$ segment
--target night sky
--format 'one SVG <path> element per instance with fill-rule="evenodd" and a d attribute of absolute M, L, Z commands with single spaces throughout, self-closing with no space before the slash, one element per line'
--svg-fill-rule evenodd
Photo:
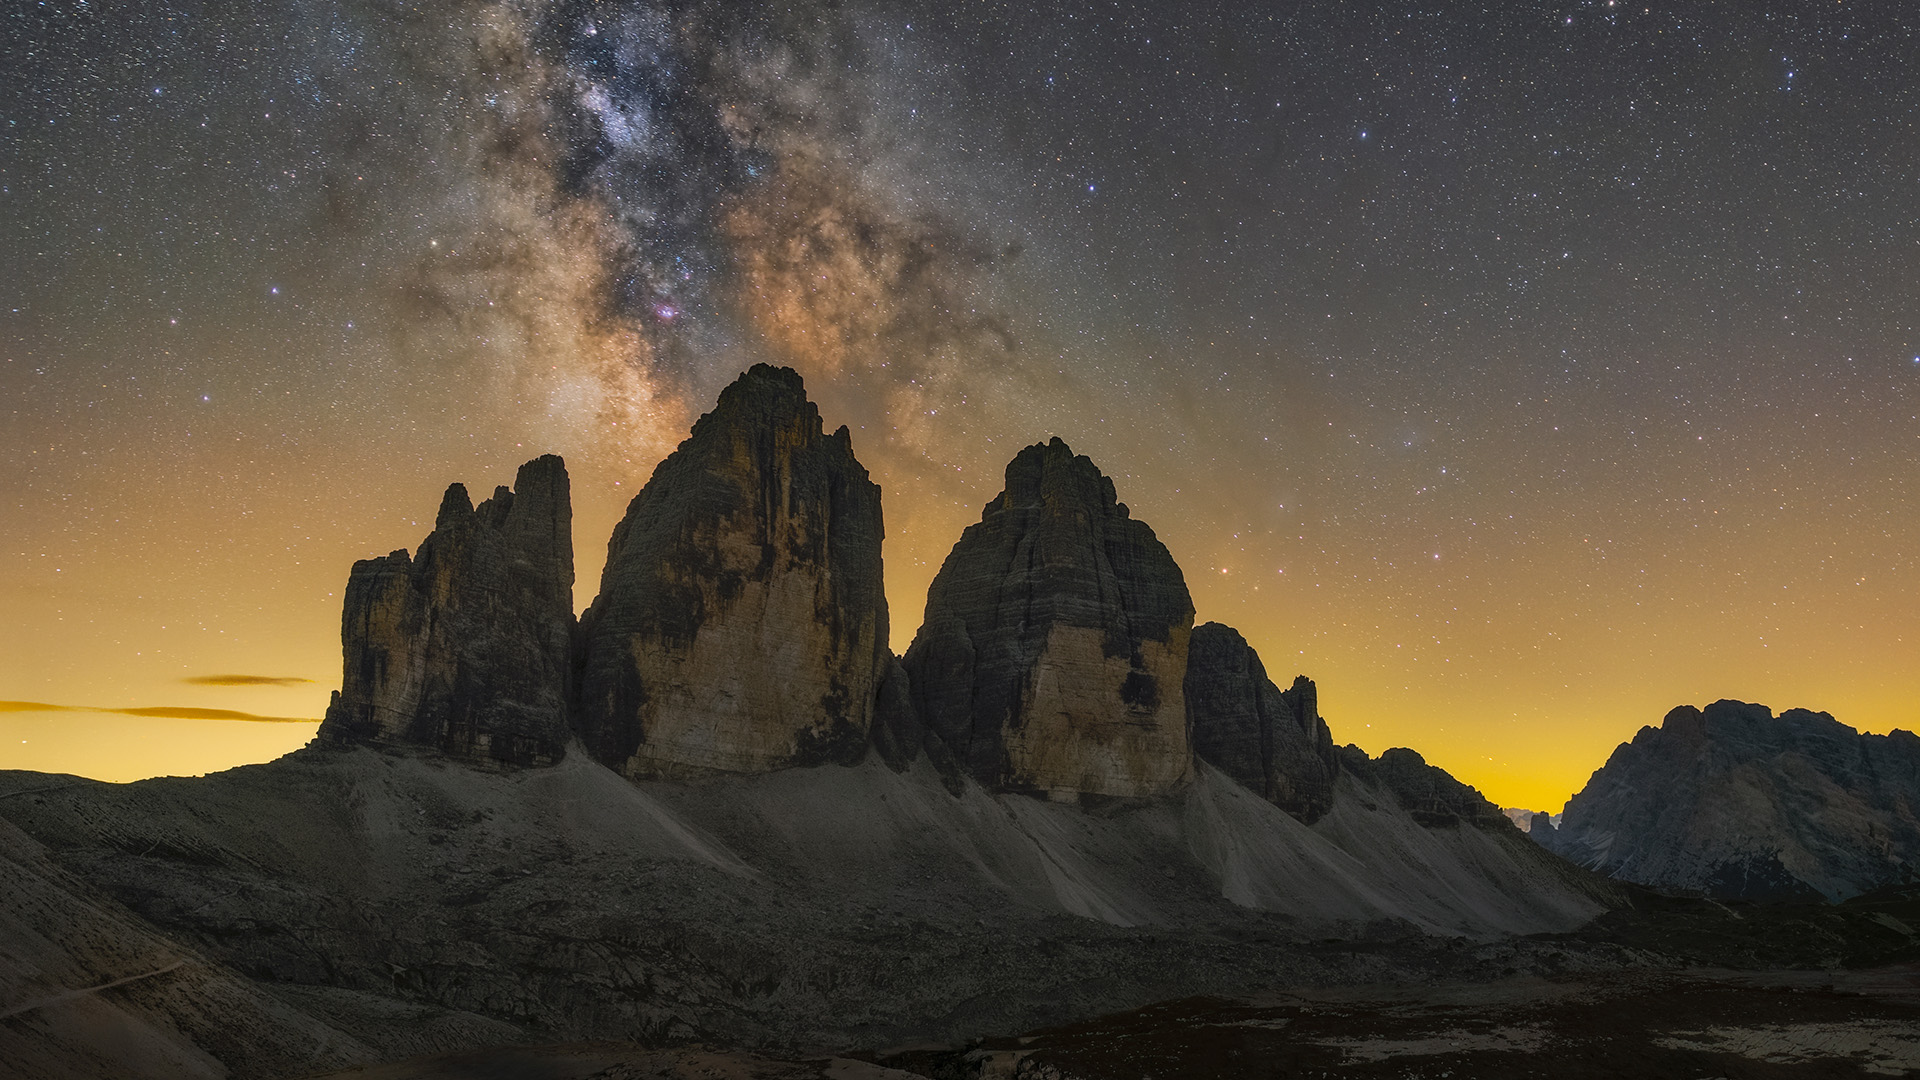
<path fill-rule="evenodd" d="M 1730 697 L 1826 710 L 1867 731 L 1920 723 L 1920 12 L 1902 3 L 1046 4 L 511 2 L 18 2 L 6 6 L 0 69 L 0 698 L 0 765 L 127 779 L 263 760 L 305 742 L 339 676 L 339 594 L 352 560 L 418 544 L 449 481 L 486 492 L 539 452 L 564 453 L 574 479 L 581 607 L 595 593 L 607 535 L 632 495 L 723 386 L 756 360 L 792 365 L 883 487 L 895 649 L 912 639 L 932 574 L 1021 446 L 1056 435 L 1095 460 L 1183 566 L 1200 616 L 1242 629 L 1278 681 L 1311 675 L 1337 741 L 1412 746 L 1503 804 L 1557 809 L 1613 747 L 1675 705 Z"/>

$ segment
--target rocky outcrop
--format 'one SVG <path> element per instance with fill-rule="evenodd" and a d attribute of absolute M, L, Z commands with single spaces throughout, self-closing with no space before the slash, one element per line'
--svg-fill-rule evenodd
<path fill-rule="evenodd" d="M 1459 781 L 1445 770 L 1426 762 L 1421 754 L 1409 748 L 1390 748 L 1374 759 L 1358 746 L 1350 744 L 1339 749 L 1340 768 L 1387 791 L 1414 820 L 1429 828 L 1444 828 L 1467 824 L 1487 829 L 1508 830 L 1516 827 L 1504 812 L 1474 788 Z"/>
<path fill-rule="evenodd" d="M 1684 705 L 1669 712 L 1660 728 L 1644 727 L 1615 753 L 1568 804 L 1557 830 L 1534 829 L 1533 836 L 1573 861 L 1621 879 L 1666 889 L 1745 899 L 1847 898 L 1888 883 L 1912 880 L 1920 851 L 1920 737 L 1899 729 L 1886 736 L 1859 733 L 1825 713 L 1794 709 L 1775 717 L 1766 706 L 1722 699 L 1702 709 Z"/>
<path fill-rule="evenodd" d="M 930 586 L 925 619 L 904 660 L 918 717 L 951 753 L 957 766 L 992 788 L 1067 797 L 1076 795 L 1151 796 L 1185 782 L 1191 770 L 1183 685 L 1194 609 L 1182 575 L 1165 546 L 1117 500 L 1113 482 L 1057 438 L 1022 450 L 1007 467 L 1005 490 L 986 506 L 981 521 L 967 528 Z"/>
<path fill-rule="evenodd" d="M 342 689 L 335 693 L 317 736 L 322 744 L 426 747 L 469 762 L 542 766 L 560 760 L 568 743 L 567 696 L 573 623 L 570 483 L 562 459 L 548 455 L 521 466 L 513 490 L 501 487 L 476 509 L 460 483 L 447 488 L 433 530 L 411 558 L 405 550 L 354 564 L 346 589 L 342 628 L 344 665 Z"/>
<path fill-rule="evenodd" d="M 1509 814 L 1411 749 L 1393 747 L 1376 759 L 1354 744 L 1336 748 L 1329 728 L 1317 711 L 1317 689 L 1311 679 L 1298 675 L 1286 692 L 1271 681 L 1256 652 L 1235 629 L 1209 622 L 1193 629 L 1185 685 L 1194 755 L 1309 825 L 1332 811 L 1344 772 L 1378 796 L 1385 795 L 1423 827 L 1445 829 L 1465 823 L 1502 832 L 1512 825 Z"/>
<path fill-rule="evenodd" d="M 660 464 L 613 534 L 599 595 L 581 619 L 582 665 L 576 726 L 594 758 L 633 778 L 707 771 L 749 772 L 856 757 L 865 751 L 879 678 L 884 674 L 888 625 L 882 582 L 880 491 L 854 456 L 847 427 L 827 436 L 797 372 L 757 364 L 723 392 L 716 407 L 695 424 L 691 436 Z"/>
<path fill-rule="evenodd" d="M 1235 629 L 1211 621 L 1192 630 L 1184 688 L 1194 754 L 1308 825 L 1331 809 L 1339 761 L 1330 731 L 1317 712 L 1317 691 L 1313 681 L 1298 675 L 1287 691 L 1280 691 L 1270 678 L 1255 651 Z"/>
<path fill-rule="evenodd" d="M 1464 823 L 1502 831 L 1512 824 L 1507 813 L 1409 748 L 1388 749 L 1377 760 L 1355 745 L 1335 748 L 1329 727 L 1318 713 L 1316 684 L 1301 675 L 1283 692 L 1271 681 L 1256 652 L 1234 628 L 1209 622 L 1193 629 L 1185 685 L 1194 755 L 1309 825 L 1333 809 L 1342 772 L 1389 798 L 1417 822 L 1429 828 L 1448 828 Z"/>
<path fill-rule="evenodd" d="M 1503 808 L 1503 813 L 1523 832 L 1533 837 L 1545 847 L 1552 848 L 1554 843 L 1548 837 L 1556 830 L 1560 815 L 1520 808 Z"/>
<path fill-rule="evenodd" d="M 872 744 L 882 759 L 896 772 L 905 771 L 914 759 L 929 747 L 926 729 L 920 722 L 912 700 L 909 676 L 898 658 L 889 650 L 885 657 L 882 673 L 877 686 L 871 730 Z"/>
<path fill-rule="evenodd" d="M 90 883 L 60 867 L 52 853 L 5 820 L 0 822 L 0 978 L 0 1075 L 19 1079 L 112 1077 L 116 1080 L 312 1075 L 316 1070 L 370 1065 L 379 1059 L 374 1049 L 291 1005 L 237 972 L 173 940 Z"/>

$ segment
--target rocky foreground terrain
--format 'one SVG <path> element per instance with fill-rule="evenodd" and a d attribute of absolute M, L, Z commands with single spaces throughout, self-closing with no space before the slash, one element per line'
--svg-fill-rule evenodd
<path fill-rule="evenodd" d="M 1345 779 L 1335 810 L 1309 828 L 1204 765 L 1178 798 L 1090 809 L 966 786 L 957 798 L 927 762 L 898 774 L 879 760 L 686 783 L 633 782 L 578 754 L 551 768 L 490 773 L 430 756 L 360 749 L 316 749 L 211 777 L 117 785 L 23 773 L 0 775 L 0 805 L 14 824 L 8 879 L 5 1002 L 29 1002 L 158 971 L 86 1003 L 135 1015 L 168 1054 L 206 1066 L 196 1073 L 118 1068 L 118 1075 L 258 1075 L 284 1075 L 475 1045 L 590 1038 L 750 1047 L 882 1047 L 929 1040 L 950 1043 L 1198 993 L 1243 994 L 1295 984 L 1398 979 L 1436 939 L 1492 940 L 1584 924 L 1612 898 L 1604 884 L 1550 864 L 1516 831 L 1421 827 L 1381 786 Z M 7 1019 L 0 1060 L 24 1061 L 27 1047 L 84 1049 L 117 1023 L 53 1006 Z M 1523 944 L 1484 964 L 1534 969 L 1558 948 Z M 1351 953 L 1313 954 L 1302 946 L 1329 936 L 1368 944 Z M 91 911 L 85 936 L 45 919 Z M 49 1066 L 42 1075 L 88 1075 L 89 1069 Z"/>
<path fill-rule="evenodd" d="M 421 547 L 354 566 L 343 613 L 344 678 L 314 745 L 277 761 L 204 777 L 116 785 L 25 772 L 0 775 L 0 1062 L 18 1077 L 418 1076 L 1121 1076 L 1006 1055 L 979 1041 L 1204 994 L 1247 1002 L 1296 989 L 1577 976 L 1673 962 L 1680 953 L 1647 929 L 1648 896 L 1581 869 L 1529 841 L 1498 808 L 1412 751 L 1338 747 L 1306 677 L 1281 690 L 1239 633 L 1194 619 L 1180 568 L 1094 465 L 1057 440 L 1027 448 L 941 570 L 906 658 L 888 652 L 880 502 L 843 429 L 828 435 L 794 372 L 760 366 L 741 376 L 641 492 L 613 537 L 598 597 L 578 621 L 567 606 L 573 536 L 564 463 L 541 457 L 478 506 L 455 484 Z M 1875 911 L 1884 943 L 1850 958 L 1900 959 L 1914 939 Z M 1232 1021 L 1275 1031 L 1298 1018 L 1264 1014 Z"/>
<path fill-rule="evenodd" d="M 1795 709 L 1776 716 L 1765 706 L 1724 699 L 1700 709 L 1685 705 L 1669 712 L 1660 728 L 1646 727 L 1618 749 L 1567 806 L 1558 828 L 1541 814 L 1530 821 L 1530 836 L 1569 859 L 1612 877 L 1668 890 L 1740 900 L 1842 900 L 1885 886 L 1914 882 L 1920 859 L 1920 736 L 1899 729 L 1886 736 L 1859 733 L 1824 713 Z"/>

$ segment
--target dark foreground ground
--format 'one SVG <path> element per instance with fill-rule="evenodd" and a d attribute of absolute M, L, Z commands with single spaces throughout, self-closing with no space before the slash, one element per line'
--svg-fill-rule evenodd
<path fill-rule="evenodd" d="M 329 1075 L 374 1080 L 868 1080 L 1008 1078 L 1018 1080 L 1181 1080 L 1185 1078 L 1556 1078 L 1800 1078 L 1910 1076 L 1920 1073 L 1920 964 L 1847 972 L 1740 972 L 1703 970 L 1544 979 L 1530 977 L 1480 984 L 1310 992 L 1251 1003 L 1202 998 L 1172 1002 L 1018 1037 L 988 1039 L 976 1046 L 783 1059 L 703 1049 L 651 1050 L 616 1044 L 579 1044 L 458 1054 Z"/>
<path fill-rule="evenodd" d="M 1920 1072 L 1920 969 L 1905 967 L 1854 973 L 1740 973 L 1632 974 L 1564 980 L 1529 979 L 1403 992 L 1359 990 L 1252 1003 L 1200 999 L 1177 1002 L 983 1046 L 1001 1076 L 1126 1080 L 1216 1077 L 1473 1078 L 1725 1077 L 1729 1078 L 1907 1076 Z M 905 1055 L 895 1060 L 937 1079 L 978 1075 L 932 1055 Z"/>
<path fill-rule="evenodd" d="M 1512 831 L 1426 825 L 1364 790 L 1310 829 L 1209 773 L 1178 802 L 1087 808 L 970 791 L 956 800 L 929 767 L 901 775 L 875 763 L 701 784 L 637 786 L 586 761 L 498 776 L 422 759 L 360 752 L 304 753 L 213 777 L 119 785 L 0 772 L 0 1080 L 275 1080 L 297 1076 L 905 1080 L 1211 1076 L 1632 1076 L 1895 1075 L 1919 1070 L 1911 974 L 1920 961 L 1920 893 L 1910 887 L 1839 904 L 1760 906 L 1662 897 L 1587 874 Z"/>
<path fill-rule="evenodd" d="M 365 1080 L 1194 1080 L 1332 1077 L 1392 1080 L 1577 1080 L 1606 1077 L 1752 1080 L 1920 1075 L 1920 891 L 1908 886 L 1838 904 L 1752 905 L 1636 894 L 1633 903 L 1572 934 L 1536 936 L 1536 946 L 1638 954 L 1649 965 L 1610 971 L 1584 970 L 1491 977 L 1483 949 L 1463 948 L 1450 964 L 1446 950 L 1398 958 L 1395 968 L 1424 968 L 1418 983 L 1297 990 L 1247 1000 L 1201 997 L 1168 1002 L 1020 1035 L 984 1038 L 963 1046 L 755 1055 L 705 1047 L 654 1049 L 611 1043 L 517 1047 L 424 1058 L 327 1076 Z M 1358 943 L 1328 941 L 1306 951 L 1348 951 Z M 1473 976 L 1448 979 L 1449 967 Z"/>

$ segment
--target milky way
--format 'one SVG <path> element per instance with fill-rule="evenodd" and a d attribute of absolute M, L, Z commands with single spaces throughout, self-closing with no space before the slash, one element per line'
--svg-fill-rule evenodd
<path fill-rule="evenodd" d="M 1238 626 L 1280 676 L 1313 675 L 1337 739 L 1413 746 L 1501 800 L 1556 804 L 1622 739 L 1675 704 L 1727 696 L 1822 709 L 1873 731 L 1920 720 L 1920 329 L 1920 97 L 1915 16 L 1896 4 L 1766 4 L 1132 5 L 337 2 L 227 7 L 73 1 L 9 8 L 0 93 L 0 297 L 9 624 L 0 696 L 120 712 L 7 712 L 0 763 L 125 775 L 260 757 L 292 744 L 271 725 L 168 727 L 152 708 L 316 716 L 338 675 L 337 592 L 352 559 L 418 543 L 444 484 L 493 485 L 541 451 L 565 453 L 574 476 L 584 603 L 610 523 L 721 386 L 754 361 L 791 364 L 885 489 L 888 592 L 903 648 L 934 570 L 1020 446 L 1057 434 L 1097 462 L 1183 565 L 1202 617 Z"/>
<path fill-rule="evenodd" d="M 1015 344 L 1006 319 L 981 298 L 995 263 L 1008 257 L 936 210 L 916 207 L 887 183 L 896 134 L 875 120 L 861 29 L 834 4 L 766 11 L 730 4 L 494 4 L 435 12 L 433 32 L 409 27 L 410 62 L 451 99 L 444 144 L 434 147 L 448 227 L 403 286 L 424 321 L 454 320 L 486 348 L 471 364 L 514 368 L 522 394 L 543 401 L 561 430 L 595 435 L 581 450 L 656 457 L 680 437 L 692 411 L 744 365 L 763 358 L 826 377 L 861 376 L 873 409 L 910 416 L 922 411 L 930 383 L 970 382 Z"/>

